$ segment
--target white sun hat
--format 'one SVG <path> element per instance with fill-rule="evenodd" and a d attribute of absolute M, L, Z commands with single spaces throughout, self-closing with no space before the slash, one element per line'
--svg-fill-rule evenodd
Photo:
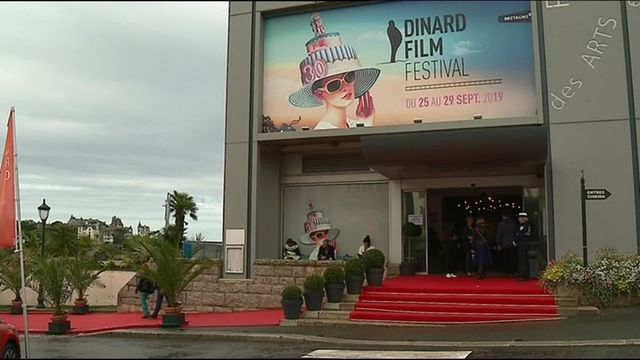
<path fill-rule="evenodd" d="M 378 68 L 362 67 L 355 51 L 352 46 L 343 44 L 339 33 L 325 33 L 319 14 L 313 14 L 311 22 L 311 26 L 316 36 L 306 43 L 307 55 L 300 64 L 299 68 L 301 76 L 302 88 L 290 94 L 289 101 L 293 106 L 305 108 L 320 106 L 323 104 L 313 93 L 312 89 L 314 82 L 336 75 L 351 72 L 355 74 L 354 95 L 357 99 L 372 88 L 380 73 Z"/>

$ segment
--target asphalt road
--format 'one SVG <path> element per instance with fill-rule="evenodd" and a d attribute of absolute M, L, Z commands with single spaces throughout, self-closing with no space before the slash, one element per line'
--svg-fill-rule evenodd
<path fill-rule="evenodd" d="M 154 358 L 158 359 L 171 358 L 299 358 L 317 349 L 353 349 L 372 350 L 372 347 L 352 346 L 332 346 L 328 344 L 301 343 L 285 344 L 279 342 L 243 341 L 224 341 L 177 339 L 150 339 L 97 336 L 78 337 L 54 336 L 30 336 L 31 358 Z M 595 358 L 638 358 L 640 354 L 640 346 L 628 345 L 624 346 L 586 346 L 564 347 L 516 347 L 464 349 L 459 347 L 450 349 L 440 348 L 409 349 L 411 350 L 452 351 L 468 350 L 472 351 L 469 358 Z M 384 347 L 385 350 L 410 350 L 408 349 Z"/>

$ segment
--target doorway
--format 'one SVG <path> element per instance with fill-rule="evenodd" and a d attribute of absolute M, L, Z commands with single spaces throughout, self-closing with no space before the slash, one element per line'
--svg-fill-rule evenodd
<path fill-rule="evenodd" d="M 492 247 L 493 263 L 489 270 L 499 275 L 503 274 L 502 257 L 497 248 L 495 235 L 497 227 L 503 214 L 507 214 L 516 222 L 518 212 L 527 211 L 529 215 L 529 220 L 534 230 L 529 257 L 532 276 L 545 266 L 547 255 L 546 238 L 543 220 L 544 216 L 544 190 L 539 187 L 510 186 L 503 187 L 433 189 L 403 191 L 403 217 L 402 252 L 403 262 L 412 261 L 416 266 L 416 273 L 444 274 L 444 255 L 441 241 L 445 227 L 452 226 L 456 234 L 460 234 L 465 225 L 465 219 L 469 214 L 475 218 L 482 216 L 489 228 L 489 241 Z M 457 248 L 453 267 L 457 273 L 465 273 L 463 245 Z M 408 235 L 405 230 L 407 226 L 419 229 L 419 234 Z"/>

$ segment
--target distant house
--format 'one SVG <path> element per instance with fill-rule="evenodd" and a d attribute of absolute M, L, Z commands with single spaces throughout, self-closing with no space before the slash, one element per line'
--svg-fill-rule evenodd
<path fill-rule="evenodd" d="M 137 229 L 137 232 L 139 236 L 149 236 L 150 234 L 150 227 L 146 225 L 142 225 L 140 221 L 139 221 Z"/>
<path fill-rule="evenodd" d="M 88 237 L 93 240 L 97 240 L 101 239 L 107 229 L 107 224 L 101 220 L 88 218 L 88 219 L 81 218 L 77 218 L 72 215 L 67 223 L 77 228 L 77 237 Z"/>
<path fill-rule="evenodd" d="M 119 217 L 113 216 L 110 224 L 97 219 L 91 219 L 77 218 L 72 215 L 67 223 L 77 228 L 77 237 L 88 237 L 94 240 L 106 243 L 114 243 L 116 237 L 123 238 L 129 238 L 133 236 L 133 226 L 125 226 Z M 142 226 L 143 231 L 149 232 L 149 227 Z M 141 225 L 139 222 L 138 232 L 140 233 Z"/>

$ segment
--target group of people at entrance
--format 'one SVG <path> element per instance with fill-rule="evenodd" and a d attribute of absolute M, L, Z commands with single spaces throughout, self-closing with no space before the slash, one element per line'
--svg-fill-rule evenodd
<path fill-rule="evenodd" d="M 284 245 L 283 254 L 283 259 L 288 260 L 301 260 L 303 257 L 298 244 L 292 238 L 288 238 Z M 331 245 L 327 239 L 325 239 L 317 252 L 317 256 L 310 255 L 309 260 L 336 260 L 336 253 L 335 248 Z M 365 251 L 376 248 L 371 243 L 370 235 L 366 235 L 362 242 L 362 244 L 359 248 L 357 256 L 362 257 Z M 350 256 L 346 255 L 344 256 L 348 258 Z"/>
<path fill-rule="evenodd" d="M 532 231 L 531 226 L 528 222 L 528 215 L 523 212 L 518 214 L 518 225 L 506 214 L 502 215 L 502 220 L 497 227 L 495 244 L 491 244 L 489 240 L 489 231 L 484 217 L 467 216 L 465 226 L 458 236 L 452 224 L 446 225 L 441 239 L 444 258 L 444 268 L 447 278 L 455 278 L 454 269 L 456 262 L 457 255 L 462 249 L 465 270 L 468 276 L 476 275 L 479 280 L 484 278 L 487 267 L 495 263 L 491 249 L 493 245 L 497 250 L 505 273 L 510 277 L 517 271 L 521 280 L 529 280 L 529 273 L 528 252 Z"/>

